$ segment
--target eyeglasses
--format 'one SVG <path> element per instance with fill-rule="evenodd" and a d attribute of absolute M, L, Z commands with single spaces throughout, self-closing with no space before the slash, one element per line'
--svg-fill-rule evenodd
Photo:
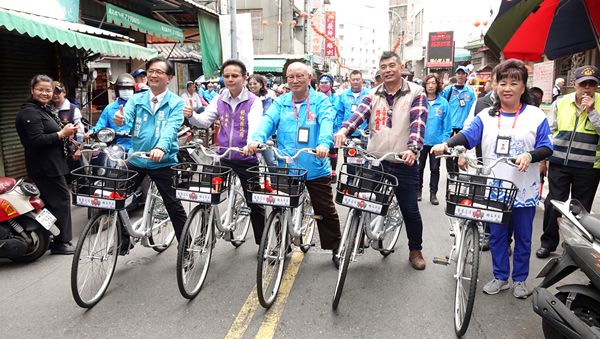
<path fill-rule="evenodd" d="M 291 82 L 297 79 L 298 80 L 300 81 L 304 79 L 308 74 L 299 74 L 295 76 L 287 76 L 286 78 L 288 82 Z"/>
<path fill-rule="evenodd" d="M 584 81 L 580 83 L 579 82 L 579 86 L 584 87 L 593 87 L 598 86 L 598 82 L 591 80 L 586 80 L 588 81 Z"/>
<path fill-rule="evenodd" d="M 49 90 L 45 90 L 41 88 L 34 88 L 35 91 L 40 93 L 41 95 L 42 93 L 49 94 L 53 94 L 54 92 L 55 91 L 51 89 Z"/>
<path fill-rule="evenodd" d="M 157 70 L 151 69 L 153 70 L 147 70 L 147 73 L 150 75 L 156 74 L 158 75 L 162 75 L 166 74 L 166 72 L 161 70 Z"/>

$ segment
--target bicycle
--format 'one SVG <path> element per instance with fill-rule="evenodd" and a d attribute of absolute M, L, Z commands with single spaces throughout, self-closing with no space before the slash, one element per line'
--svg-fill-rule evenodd
<path fill-rule="evenodd" d="M 243 149 L 234 147 L 229 148 L 221 155 L 214 153 L 208 152 L 200 140 L 182 147 L 193 147 L 200 150 L 213 161 L 211 165 L 196 164 L 195 169 L 186 163 L 176 165 L 172 167 L 174 174 L 174 188 L 177 199 L 198 203 L 190 213 L 182 231 L 181 241 L 178 246 L 177 265 L 177 280 L 179 289 L 182 296 L 190 300 L 196 297 L 200 291 L 207 275 L 212 255 L 212 251 L 219 237 L 229 242 L 236 248 L 244 244 L 250 223 L 250 209 L 246 203 L 240 181 L 231 168 L 219 166 L 221 159 L 233 151 L 242 153 Z M 229 197 L 225 213 L 221 215 L 218 205 L 224 201 Z"/>
<path fill-rule="evenodd" d="M 437 157 L 462 157 L 467 159 L 469 166 L 476 169 L 476 175 L 455 173 L 448 173 L 446 201 L 447 205 L 445 212 L 449 217 L 451 227 L 449 235 L 454 236 L 454 242 L 449 255 L 444 258 L 434 257 L 433 263 L 449 266 L 453 260 L 456 264 L 456 273 L 454 277 L 456 281 L 454 308 L 454 318 L 455 332 L 458 337 L 462 337 L 466 332 L 468 328 L 473 309 L 478 279 L 479 265 L 481 252 L 480 245 L 480 228 L 483 228 L 483 222 L 505 225 L 509 223 L 518 188 L 511 181 L 487 177 L 492 173 L 493 167 L 502 162 L 518 167 L 513 162 L 515 158 L 502 157 L 495 160 L 489 165 L 485 166 L 469 159 L 465 154 L 465 146 L 458 146 L 446 150 L 445 154 Z"/>
<path fill-rule="evenodd" d="M 385 257 L 394 252 L 394 248 L 399 236 L 403 222 L 398 202 L 395 196 L 395 189 L 398 185 L 397 178 L 393 175 L 372 169 L 373 165 L 378 166 L 380 162 L 390 157 L 402 163 L 402 155 L 391 152 L 384 155 L 380 158 L 372 156 L 353 140 L 347 140 L 344 148 L 348 149 L 348 154 L 361 160 L 354 164 L 347 163 L 343 164 L 341 174 L 337 186 L 336 203 L 350 208 L 348 214 L 339 249 L 337 254 L 340 262 L 337 279 L 333 296 L 332 307 L 335 311 L 339 304 L 345 282 L 350 261 L 357 261 L 356 256 L 364 251 L 364 247 L 370 247 L 378 251 Z M 354 174 L 349 173 L 348 168 L 354 168 Z M 379 215 L 371 221 L 373 214 Z M 368 163 L 367 167 L 363 167 L 364 162 Z"/>
<path fill-rule="evenodd" d="M 124 227 L 134 243 L 141 242 L 144 247 L 149 247 L 160 253 L 169 247 L 175 237 L 175 232 L 163 201 L 154 182 L 152 180 L 147 196 L 142 218 L 132 224 L 126 208 L 134 199 L 134 189 L 137 172 L 125 169 L 95 166 L 83 166 L 71 172 L 73 177 L 72 182 L 72 200 L 74 205 L 85 207 L 92 207 L 101 209 L 87 222 L 78 241 L 72 263 L 71 274 L 71 290 L 76 303 L 83 308 L 91 308 L 101 300 L 109 285 L 116 266 L 117 258 L 121 251 L 121 228 Z M 84 145 L 82 152 L 104 152 L 111 160 L 119 163 L 121 168 L 135 156 L 148 159 L 148 152 L 134 152 L 125 160 L 111 157 L 104 142 L 91 145 Z"/>
<path fill-rule="evenodd" d="M 254 203 L 273 207 L 272 212 L 268 216 L 259 248 L 259 255 L 257 269 L 257 293 L 260 304 L 265 308 L 269 308 L 276 299 L 281 282 L 287 254 L 292 251 L 290 247 L 292 243 L 298 246 L 304 254 L 313 246 L 312 240 L 315 228 L 315 220 L 322 220 L 321 216 L 315 216 L 309 195 L 305 186 L 307 170 L 289 167 L 301 153 L 316 154 L 314 149 L 305 148 L 298 150 L 294 156 L 287 155 L 273 146 L 271 140 L 266 144 L 261 144 L 258 148 L 259 152 L 268 149 L 273 150 L 276 157 L 284 161 L 286 167 L 271 167 L 275 173 L 269 171 L 267 166 L 255 166 L 246 170 L 254 175 L 249 178 L 249 190 L 247 194 L 247 200 Z M 301 209 L 292 217 L 292 209 Z"/>

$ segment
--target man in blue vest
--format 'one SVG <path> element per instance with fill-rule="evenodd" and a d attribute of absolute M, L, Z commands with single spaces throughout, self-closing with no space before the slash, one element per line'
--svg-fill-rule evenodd
<path fill-rule="evenodd" d="M 576 69 L 573 84 L 576 92 L 561 96 L 553 103 L 547 119 L 551 130 L 554 134 L 554 153 L 548 160 L 548 173 L 549 193 L 545 200 L 545 207 L 543 225 L 543 233 L 541 237 L 541 246 L 536 252 L 536 256 L 540 258 L 547 258 L 551 252 L 555 251 L 560 240 L 557 221 L 561 214 L 552 207 L 551 200 L 565 201 L 570 197 L 579 200 L 586 209 L 590 212 L 600 179 L 600 94 L 596 93 L 600 79 L 600 73 L 597 67 L 588 65 Z"/>
<path fill-rule="evenodd" d="M 467 67 L 459 66 L 456 70 L 455 75 L 457 82 L 455 85 L 446 87 L 442 93 L 442 96 L 449 102 L 449 111 L 451 122 L 451 136 L 463 129 L 464 123 L 468 116 L 472 105 L 476 102 L 477 98 L 474 91 L 466 85 L 466 80 L 469 73 Z M 448 173 L 453 172 L 458 172 L 458 158 L 446 158 L 446 165 Z"/>

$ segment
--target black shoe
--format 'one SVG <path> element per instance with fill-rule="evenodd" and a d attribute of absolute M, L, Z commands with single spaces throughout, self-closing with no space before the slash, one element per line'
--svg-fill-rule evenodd
<path fill-rule="evenodd" d="M 124 256 L 128 254 L 129 254 L 130 250 L 134 248 L 135 245 L 131 243 L 128 236 L 127 238 L 123 239 L 121 245 L 119 253 L 120 256 Z"/>
<path fill-rule="evenodd" d="M 547 249 L 543 247 L 540 247 L 536 252 L 536 256 L 539 258 L 545 258 L 549 257 L 550 251 Z"/>
<path fill-rule="evenodd" d="M 67 243 L 54 243 L 51 249 L 51 254 L 55 254 L 72 255 L 75 253 L 75 246 L 74 246 L 69 242 Z"/>
<path fill-rule="evenodd" d="M 333 255 L 332 256 L 332 260 L 334 265 L 336 269 L 339 269 L 339 265 L 340 265 L 339 259 L 337 255 L 338 255 L 338 249 L 333 249 L 335 250 L 332 250 Z"/>

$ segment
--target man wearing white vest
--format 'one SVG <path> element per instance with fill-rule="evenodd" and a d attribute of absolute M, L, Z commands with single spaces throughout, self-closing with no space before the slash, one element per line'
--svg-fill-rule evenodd
<path fill-rule="evenodd" d="M 334 142 L 336 147 L 340 147 L 346 140 L 346 136 L 353 133 L 366 120 L 370 131 L 367 151 L 381 155 L 390 152 L 402 153 L 403 164 L 391 159 L 383 161 L 380 166 L 373 168 L 392 174 L 398 178 L 398 185 L 395 194 L 405 221 L 409 248 L 409 259 L 414 269 L 424 270 L 426 265 L 421 252 L 422 248 L 422 235 L 423 227 L 417 201 L 417 193 L 419 182 L 418 164 L 416 160 L 419 152 L 423 146 L 424 134 L 428 111 L 427 96 L 422 86 L 403 80 L 401 76 L 404 66 L 396 53 L 388 51 L 382 54 L 379 64 L 380 73 L 383 78 L 383 83 L 369 91 L 351 117 L 342 124 L 342 128 L 334 135 Z"/>

